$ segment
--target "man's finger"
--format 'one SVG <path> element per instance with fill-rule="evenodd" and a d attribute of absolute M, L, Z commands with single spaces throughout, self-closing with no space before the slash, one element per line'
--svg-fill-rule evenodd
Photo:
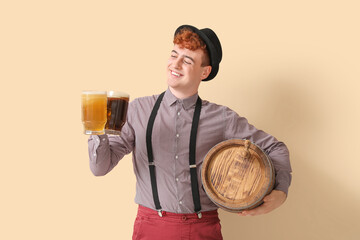
<path fill-rule="evenodd" d="M 250 210 L 246 210 L 241 213 L 241 216 L 254 216 L 262 214 L 265 214 L 267 211 L 267 206 L 263 204 L 260 206 Z"/>

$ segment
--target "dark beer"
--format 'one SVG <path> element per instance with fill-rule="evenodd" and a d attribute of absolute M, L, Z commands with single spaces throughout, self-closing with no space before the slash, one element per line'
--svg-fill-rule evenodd
<path fill-rule="evenodd" d="M 107 97 L 107 122 L 105 128 L 105 133 L 109 134 L 120 135 L 121 130 L 126 121 L 128 105 L 129 101 L 129 95 L 125 93 L 110 91 L 109 90 Z"/>

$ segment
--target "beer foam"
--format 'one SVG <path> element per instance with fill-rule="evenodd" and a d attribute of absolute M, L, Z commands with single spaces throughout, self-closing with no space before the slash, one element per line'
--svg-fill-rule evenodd
<path fill-rule="evenodd" d="M 106 96 L 107 92 L 105 91 L 82 91 L 82 94 L 87 94 L 88 95 L 93 94 L 96 95 L 94 94 L 99 95 L 104 95 L 105 94 Z"/>
<path fill-rule="evenodd" d="M 114 91 L 108 91 L 107 96 L 109 97 L 124 98 L 129 98 L 129 94 L 125 93 L 126 92 Z"/>

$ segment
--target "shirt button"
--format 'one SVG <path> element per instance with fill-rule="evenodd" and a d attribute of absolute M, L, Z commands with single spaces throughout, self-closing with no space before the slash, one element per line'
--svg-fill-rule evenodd
<path fill-rule="evenodd" d="M 178 112 L 177 115 L 180 116 L 180 112 Z"/>
<path fill-rule="evenodd" d="M 179 204 L 182 204 L 182 201 L 179 201 Z"/>
<path fill-rule="evenodd" d="M 102 141 L 105 141 L 107 139 L 103 138 Z"/>
<path fill-rule="evenodd" d="M 93 156 L 96 156 L 96 153 L 94 153 Z"/>
<path fill-rule="evenodd" d="M 178 159 L 178 155 L 177 156 L 176 154 L 175 159 Z"/>
<path fill-rule="evenodd" d="M 178 183 L 179 179 L 178 178 L 175 179 Z"/>
<path fill-rule="evenodd" d="M 179 138 L 179 134 L 176 134 L 176 137 Z"/>

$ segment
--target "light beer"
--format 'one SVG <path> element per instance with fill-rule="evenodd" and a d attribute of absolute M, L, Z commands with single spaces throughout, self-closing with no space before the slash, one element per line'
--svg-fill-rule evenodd
<path fill-rule="evenodd" d="M 126 121 L 128 105 L 129 101 L 129 94 L 121 92 L 113 91 L 109 91 L 107 95 L 107 122 L 105 128 L 105 133 L 107 134 L 120 135 L 121 130 Z"/>
<path fill-rule="evenodd" d="M 107 119 L 107 91 L 82 91 L 82 120 L 84 127 L 84 134 L 91 135 L 96 135 L 105 134 L 104 129 Z"/>

